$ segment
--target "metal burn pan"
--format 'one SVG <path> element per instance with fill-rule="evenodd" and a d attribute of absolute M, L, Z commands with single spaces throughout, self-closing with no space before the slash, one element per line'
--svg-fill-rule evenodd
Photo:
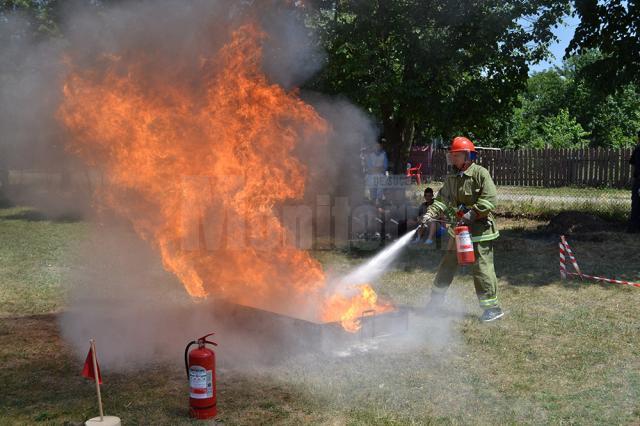
<path fill-rule="evenodd" d="M 264 347 L 278 347 L 284 350 L 297 352 L 304 351 L 326 352 L 375 339 L 384 337 L 404 334 L 408 331 L 409 323 L 409 310 L 405 307 L 401 306 L 390 312 L 378 313 L 371 311 L 366 311 L 361 314 L 360 320 L 361 328 L 356 332 L 346 331 L 339 322 L 333 322 L 321 323 L 288 316 L 253 307 L 238 304 L 218 299 L 214 304 L 214 318 L 216 329 L 242 335 L 246 338 L 256 342 L 264 341 Z"/>

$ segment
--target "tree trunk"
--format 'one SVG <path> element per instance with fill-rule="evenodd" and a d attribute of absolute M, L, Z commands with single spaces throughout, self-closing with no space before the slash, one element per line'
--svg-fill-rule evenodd
<path fill-rule="evenodd" d="M 409 156 L 415 133 L 415 125 L 413 121 L 401 117 L 396 119 L 390 116 L 385 114 L 383 121 L 384 128 L 383 133 L 387 141 L 384 148 L 389 158 L 389 162 L 392 173 L 397 174 L 404 174 Z"/>

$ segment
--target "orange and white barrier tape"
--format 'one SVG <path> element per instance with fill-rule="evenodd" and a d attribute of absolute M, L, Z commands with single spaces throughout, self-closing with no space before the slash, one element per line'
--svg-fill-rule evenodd
<path fill-rule="evenodd" d="M 589 275 L 582 273 L 565 237 L 561 235 L 561 240 L 559 244 L 560 268 L 560 274 L 562 279 L 567 279 L 567 277 L 578 277 L 581 279 L 591 279 L 596 281 L 640 287 L 640 283 L 636 283 L 622 280 L 611 279 L 607 278 Z M 576 272 L 567 272 L 566 261 L 567 256 Z"/>

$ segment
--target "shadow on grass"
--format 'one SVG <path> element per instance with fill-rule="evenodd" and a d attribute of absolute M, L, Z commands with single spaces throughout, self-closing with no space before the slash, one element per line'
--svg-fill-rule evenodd
<path fill-rule="evenodd" d="M 46 214 L 36 210 L 26 209 L 17 213 L 7 215 L 0 217 L 0 220 L 15 220 L 33 222 L 41 222 L 48 221 L 56 223 L 74 223 L 82 221 L 83 219 L 80 215 L 74 214 Z"/>
<path fill-rule="evenodd" d="M 0 191 L 0 209 L 9 208 L 15 207 L 15 204 Z"/>
<path fill-rule="evenodd" d="M 494 241 L 494 261 L 497 277 L 515 287 L 536 287 L 559 284 L 560 280 L 559 263 L 559 248 L 560 234 L 549 230 L 545 225 L 537 228 L 518 228 L 501 230 L 501 237 Z M 625 255 L 626 247 L 630 247 L 633 242 L 632 236 L 623 232 L 598 232 L 583 232 L 567 236 L 572 247 L 583 272 L 588 274 L 631 281 L 640 281 L 640 269 L 633 256 Z M 433 247 L 420 246 L 414 247 L 409 246 L 403 253 L 397 263 L 399 269 L 409 273 L 423 270 L 436 272 L 444 251 Z M 580 290 L 586 285 L 598 285 L 605 288 L 617 288 L 621 285 L 586 280 L 582 281 L 570 280 L 562 283 L 567 289 Z M 458 274 L 470 274 L 470 268 L 458 268 Z"/>
<path fill-rule="evenodd" d="M 0 424 L 32 424 L 39 421 L 46 421 L 50 424 L 81 424 L 85 420 L 96 415 L 94 384 L 80 376 L 83 361 L 75 357 L 70 348 L 61 338 L 56 319 L 57 315 L 48 314 L 23 317 L 0 318 L 0 382 L 2 393 L 0 400 Z M 150 358 L 150 364 L 127 373 L 110 372 L 108 365 L 101 365 L 103 379 L 102 394 L 106 413 L 121 417 L 126 424 L 196 424 L 188 416 L 188 384 L 180 361 L 170 365 L 154 363 Z M 218 420 L 236 424 L 269 424 L 283 422 L 292 424 L 319 423 L 327 420 L 319 399 L 300 386 L 292 386 L 268 375 L 249 371 L 228 370 L 221 364 L 218 379 Z"/>
<path fill-rule="evenodd" d="M 495 242 L 495 267 L 499 278 L 507 281 L 510 285 L 532 287 L 556 284 L 560 281 L 559 248 L 560 234 L 550 231 L 543 227 L 536 229 L 526 230 L 512 229 L 501 231 L 501 238 Z M 567 236 L 577 260 L 584 273 L 612 278 L 629 277 L 638 272 L 638 266 L 632 257 L 620 255 L 631 238 L 623 232 L 583 232 Z M 566 280 L 563 285 L 568 289 L 580 290 L 586 284 L 597 285 L 608 288 L 614 288 L 619 285 L 585 280 L 581 281 Z M 566 266 L 572 271 L 568 261 Z"/>

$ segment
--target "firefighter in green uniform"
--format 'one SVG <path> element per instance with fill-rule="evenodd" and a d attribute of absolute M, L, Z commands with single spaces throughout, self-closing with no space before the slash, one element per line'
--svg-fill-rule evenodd
<path fill-rule="evenodd" d="M 453 167 L 455 174 L 448 176 L 433 203 L 422 218 L 422 222 L 426 224 L 443 214 L 455 215 L 458 210 L 464 212 L 459 221 L 469 227 L 474 248 L 476 261 L 472 267 L 473 280 L 480 307 L 485 310 L 480 320 L 487 322 L 497 320 L 504 315 L 497 296 L 497 281 L 493 261 L 493 242 L 499 235 L 492 212 L 496 202 L 496 187 L 488 171 L 482 166 L 475 164 L 476 152 L 474 144 L 467 137 L 455 137 L 452 142 L 447 158 L 448 163 Z M 439 266 L 427 311 L 436 309 L 443 303 L 445 293 L 452 281 L 458 267 L 453 229 L 449 229 L 450 238 L 447 249 Z"/>

